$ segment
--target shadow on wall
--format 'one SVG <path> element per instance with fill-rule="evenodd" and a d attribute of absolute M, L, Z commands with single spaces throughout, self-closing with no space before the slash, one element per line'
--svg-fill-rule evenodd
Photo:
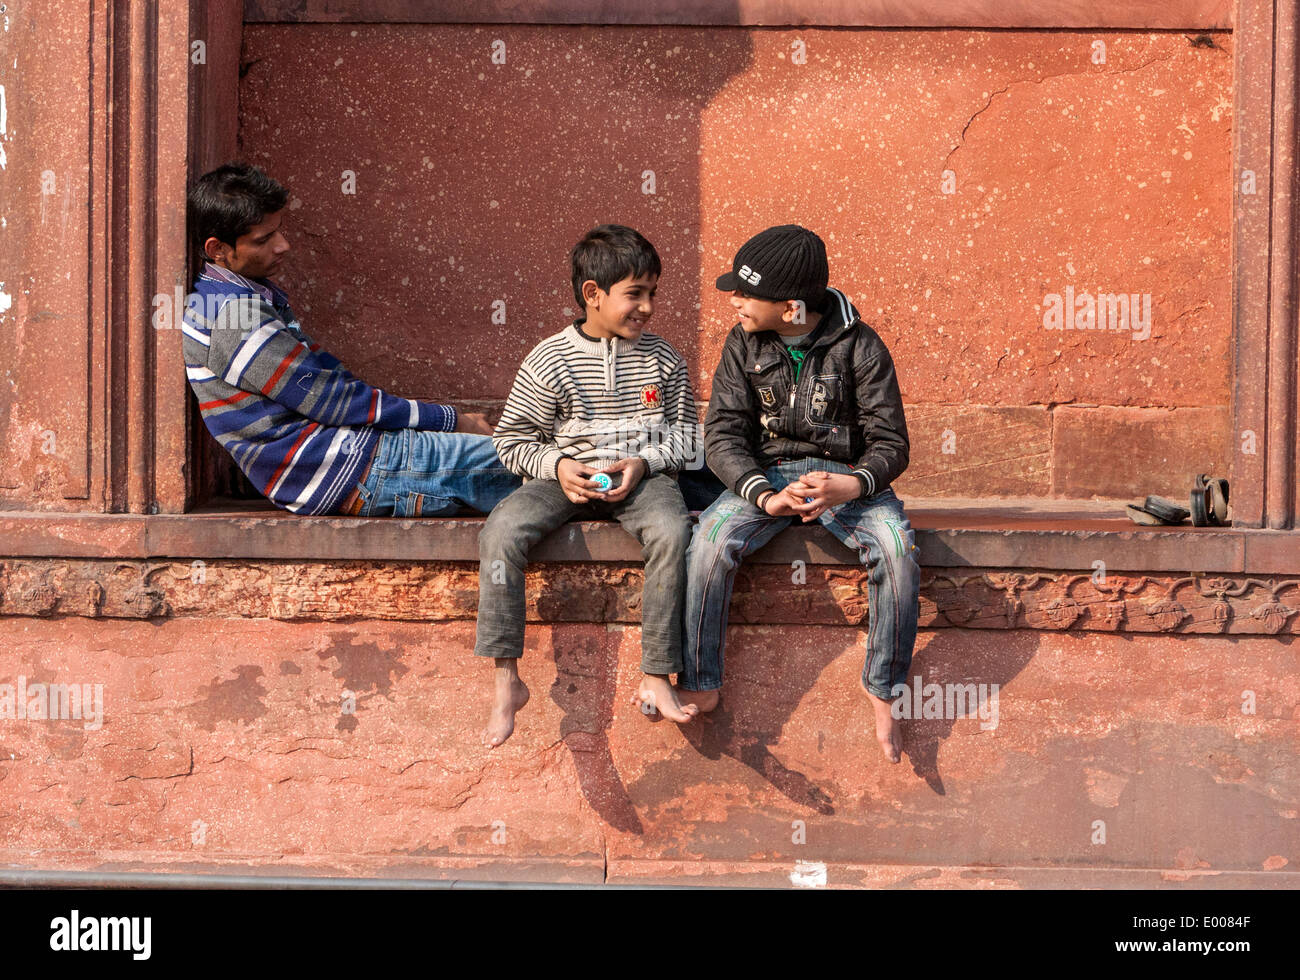
<path fill-rule="evenodd" d="M 246 25 L 242 58 L 240 153 L 284 182 L 292 194 L 286 231 L 293 247 L 282 278 L 307 329 L 359 376 L 395 392 L 438 400 L 500 400 L 508 393 L 519 363 L 538 341 L 562 329 L 578 311 L 569 279 L 568 251 L 587 229 L 610 221 L 634 226 L 654 243 L 665 263 L 651 329 L 668 339 L 693 366 L 698 398 L 699 246 L 701 239 L 701 116 L 720 90 L 751 66 L 749 33 L 678 28 L 395 25 Z"/>
<path fill-rule="evenodd" d="M 866 756 L 868 772 L 886 765 L 875 740 L 869 703 L 856 684 L 863 650 L 862 637 L 847 641 L 853 652 L 845 655 L 844 631 L 833 628 L 811 632 L 794 630 L 805 639 L 793 645 L 769 629 L 744 627 L 728 630 L 729 677 L 717 710 L 680 729 L 698 759 L 678 753 L 655 763 L 629 786 L 624 783 L 608 737 L 614 720 L 619 660 L 618 642 L 575 640 L 555 650 L 557 673 L 549 694 L 564 713 L 560 734 L 572 754 L 583 796 L 606 824 L 627 834 L 646 834 L 640 814 L 678 805 L 682 786 L 724 778 L 714 762 L 728 758 L 747 766 L 795 804 L 829 817 L 839 812 L 849 817 L 863 787 L 839 785 L 790 762 L 795 758 Z M 946 794 L 938 759 L 940 747 L 952 734 L 958 715 L 947 708 L 965 703 L 963 717 L 996 727 L 998 692 L 1016 678 L 1034 656 L 1040 638 L 1027 634 L 998 638 L 997 649 L 973 664 L 969 658 L 971 630 L 921 631 L 909 681 L 908 704 L 920 704 L 916 718 L 903 721 L 904 760 L 938 797 Z M 831 682 L 822 677 L 843 654 L 851 669 Z M 942 691 L 943 714 L 934 713 L 935 691 Z M 784 761 L 773 750 L 785 742 Z M 655 715 L 658 724 L 672 725 Z"/>
<path fill-rule="evenodd" d="M 795 803 L 828 815 L 835 813 L 835 787 L 822 787 L 778 759 L 771 751 L 782 737 L 786 727 L 832 662 L 843 652 L 841 646 L 791 648 L 764 640 L 747 643 L 732 630 L 728 650 L 748 662 L 715 711 L 700 725 L 685 728 L 688 739 L 704 757 L 713 760 L 729 755 L 754 770 Z M 951 734 L 958 715 L 950 709 L 965 702 L 968 709 L 961 717 L 979 717 L 974 709 L 981 692 L 993 692 L 988 724 L 996 725 L 996 695 L 1028 665 L 1038 645 L 1035 637 L 1017 637 L 985 662 L 969 663 L 969 635 L 965 630 L 920 631 L 906 692 L 897 702 L 903 714 L 904 760 L 937 796 L 946 794 L 938 761 L 939 747 Z M 864 753 L 875 762 L 880 758 L 866 696 L 855 686 L 831 694 L 849 704 L 860 702 L 860 709 L 844 712 L 852 719 L 861 719 L 861 729 L 830 731 L 819 737 L 819 752 L 828 738 L 838 740 L 837 753 Z M 864 645 L 859 638 L 854 645 L 854 672 L 860 672 Z"/>

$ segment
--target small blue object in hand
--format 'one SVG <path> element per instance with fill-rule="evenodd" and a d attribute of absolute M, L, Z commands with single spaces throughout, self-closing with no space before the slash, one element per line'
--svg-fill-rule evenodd
<path fill-rule="evenodd" d="M 597 473 L 592 478 L 592 482 L 595 483 L 600 492 L 607 492 L 613 487 L 613 481 L 606 473 Z"/>

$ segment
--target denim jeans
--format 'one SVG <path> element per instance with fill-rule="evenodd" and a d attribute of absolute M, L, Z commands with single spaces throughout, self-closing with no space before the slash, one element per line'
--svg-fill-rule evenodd
<path fill-rule="evenodd" d="M 497 456 L 490 436 L 467 433 L 408 429 L 386 431 L 381 435 L 367 478 L 357 486 L 361 501 L 359 516 L 429 517 L 453 515 L 463 507 L 486 514 L 522 483 L 521 478 L 505 468 Z"/>
<path fill-rule="evenodd" d="M 857 499 L 827 510 L 817 519 L 847 546 L 858 552 L 861 561 L 869 567 L 868 624 L 862 682 L 873 695 L 892 701 L 894 685 L 906 680 L 917 635 L 920 571 L 912 529 L 900 501 L 890 487 L 867 500 Z M 729 490 L 701 514 L 687 555 L 688 583 L 684 629 L 684 668 L 678 684 L 687 690 L 714 690 L 722 687 L 725 634 L 735 575 L 743 558 L 761 547 L 794 521 L 794 517 L 773 517 Z M 849 473 L 849 466 L 812 457 L 781 461 L 764 472 L 778 491 L 808 472 L 819 470 L 836 473 Z"/>
<path fill-rule="evenodd" d="M 643 478 L 625 499 L 614 504 L 601 501 L 576 504 L 569 500 L 556 480 L 533 479 L 525 483 L 492 511 L 480 534 L 479 602 L 475 654 L 486 657 L 513 658 L 522 657 L 525 625 L 524 568 L 531 548 L 575 515 L 586 520 L 612 516 L 641 543 L 645 566 L 641 608 L 642 671 L 651 674 L 679 673 L 682 665 L 682 615 L 685 586 L 685 556 L 691 537 L 691 521 L 675 477 L 661 474 Z"/>

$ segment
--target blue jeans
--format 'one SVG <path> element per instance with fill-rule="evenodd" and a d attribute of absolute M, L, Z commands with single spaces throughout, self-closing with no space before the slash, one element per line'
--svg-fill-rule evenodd
<path fill-rule="evenodd" d="M 817 519 L 869 567 L 868 624 L 862 681 L 868 691 L 882 699 L 893 700 L 893 685 L 906 682 L 917 632 L 920 572 L 913 530 L 892 487 L 867 500 L 857 499 L 827 510 Z M 686 690 L 716 690 L 722 686 L 725 633 L 735 575 L 743 558 L 763 546 L 796 519 L 791 517 L 773 517 L 729 490 L 701 514 L 687 554 L 688 581 L 684 627 L 684 667 L 678 684 Z M 841 463 L 810 457 L 782 461 L 764 471 L 768 479 L 778 490 L 813 470 L 847 474 L 851 468 Z"/>
<path fill-rule="evenodd" d="M 381 435 L 368 475 L 358 486 L 361 503 L 360 516 L 428 517 L 453 515 L 462 507 L 487 514 L 502 500 L 521 485 L 521 478 L 505 468 L 497 457 L 491 437 L 468 433 L 402 429 L 386 431 Z"/>

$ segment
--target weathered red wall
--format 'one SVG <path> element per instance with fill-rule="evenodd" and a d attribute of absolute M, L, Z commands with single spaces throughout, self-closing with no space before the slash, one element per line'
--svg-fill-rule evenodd
<path fill-rule="evenodd" d="M 718 715 L 687 728 L 647 719 L 628 703 L 638 676 L 639 632 L 635 627 L 571 624 L 531 627 L 521 673 L 534 692 L 511 741 L 491 753 L 478 743 L 488 704 L 490 664 L 472 657 L 473 623 L 279 622 L 262 619 L 90 620 L 0 619 L 0 680 L 104 683 L 104 725 L 88 732 L 80 721 L 3 723 L 0 740 L 0 867 L 225 870 L 542 879 L 789 882 L 800 861 L 825 863 L 827 886 L 979 884 L 1168 884 L 1191 879 L 1210 885 L 1294 887 L 1300 851 L 1295 791 L 1300 744 L 1294 637 L 1206 638 L 963 630 L 922 631 L 912 671 L 925 682 L 999 684 L 996 728 L 982 729 L 979 718 L 907 722 L 903 764 L 887 765 L 873 742 L 870 710 L 857 688 L 863 635 L 848 627 L 735 627 L 728 652 L 730 686 Z M 345 690 L 356 694 L 355 714 L 341 710 Z M 1242 712 L 1245 691 L 1255 692 L 1255 714 Z"/>
<path fill-rule="evenodd" d="M 504 398 L 518 363 L 536 341 L 566 323 L 574 305 L 567 279 L 566 251 L 587 228 L 604 220 L 634 224 L 655 242 L 667 264 L 654 326 L 688 356 L 701 401 L 731 319 L 712 282 L 744 238 L 770 224 L 796 221 L 817 229 L 828 242 L 833 277 L 887 341 L 898 365 L 913 443 L 913 466 L 898 484 L 901 495 L 1184 496 L 1190 472 L 1227 469 L 1229 438 L 1232 36 L 1216 32 L 1198 46 L 1184 33 L 914 31 L 395 25 L 246 25 L 240 93 L 240 151 L 290 185 L 292 258 L 284 276 L 311 331 L 366 379 L 405 393 L 452 400 Z M 1073 290 L 1151 294 L 1151 336 L 1043 329 L 1044 295 Z M 492 324 L 492 302 L 506 301 L 507 324 Z M 356 195 L 341 193 L 343 170 L 356 173 Z M 644 170 L 655 172 L 656 194 L 642 193 Z M 491 62 L 495 40 L 505 42 L 505 65 Z M 956 193 L 942 194 L 943 171 L 953 171 Z M 1105 43 L 1105 64 L 1093 64 L 1093 41 Z M 806 44 L 806 64 L 795 64 L 795 40 Z"/>
<path fill-rule="evenodd" d="M 190 532 L 106 522 L 88 550 L 86 524 L 39 524 L 0 567 L 0 681 L 103 683 L 105 723 L 0 720 L 0 867 L 283 871 L 460 876 L 787 883 L 801 861 L 826 863 L 828 885 L 1206 884 L 1296 887 L 1299 690 L 1294 667 L 1294 569 L 1284 540 L 1151 533 L 1152 574 L 1105 598 L 1069 583 L 1088 574 L 1062 535 L 1131 555 L 1132 535 L 1049 520 L 1041 531 L 1008 534 L 997 559 L 1033 566 L 988 574 L 989 548 L 952 582 L 927 585 L 914 675 L 925 681 L 999 683 L 999 727 L 985 732 L 976 719 L 911 722 L 901 767 L 880 760 L 856 681 L 864 622 L 860 572 L 830 565 L 769 604 L 759 591 L 785 574 L 779 562 L 751 572 L 734 608 L 728 697 L 720 714 L 690 730 L 648 721 L 626 703 L 637 674 L 636 572 L 570 564 L 538 599 L 523 671 L 534 692 L 515 737 L 497 753 L 480 749 L 487 667 L 472 657 L 472 551 L 452 579 L 384 546 L 401 528 L 367 528 L 356 562 L 339 560 L 342 524 L 292 528 L 329 560 L 309 568 L 242 558 L 195 516 Z M 915 451 L 901 495 L 1185 495 L 1187 473 L 1220 468 L 1229 449 L 1228 384 L 1263 385 L 1259 358 L 1229 378 L 1230 51 L 1272 21 L 1254 9 L 1241 35 L 1137 32 L 259 25 L 244 30 L 238 121 L 243 150 L 293 189 L 291 287 L 310 329 L 366 378 L 409 394 L 474 402 L 500 400 L 523 353 L 567 319 L 566 249 L 592 223 L 618 219 L 646 230 L 668 261 L 656 326 L 690 357 L 701 399 L 728 319 L 711 282 L 742 238 L 768 223 L 802 220 L 826 236 L 837 275 L 899 361 Z M 106 509 L 106 441 L 119 468 L 148 463 L 120 419 L 123 329 L 146 305 L 104 301 L 122 275 L 105 248 L 147 250 L 154 237 L 113 223 L 142 204 L 103 176 L 114 160 L 124 182 L 148 162 L 148 127 L 105 136 L 109 43 L 104 3 L 57 20 L 79 45 L 54 39 L 48 18 L 20 17 L 23 85 L 9 87 L 8 187 L 21 186 L 7 229 L 23 290 L 0 321 L 16 378 L 0 398 L 11 477 L 0 479 L 5 506 Z M 221 0 L 190 24 L 209 35 L 212 74 L 190 67 L 193 159 L 204 164 L 234 137 L 232 52 L 241 3 Z M 1153 294 L 1152 338 L 1043 331 L 1037 302 L 1066 286 Z M 159 230 L 180 215 L 175 166 L 156 182 Z M 961 564 L 967 544 L 926 531 L 927 565 Z M 180 58 L 159 56 L 159 99 L 176 104 Z M 58 201 L 36 196 L 41 152 L 58 171 Z M 46 85 L 55 74 L 90 58 L 91 86 Z M 173 578 L 208 548 L 211 587 Z M 88 333 L 50 362 L 49 325 Z M 168 153 L 186 142 L 165 112 L 154 135 Z M 263 544 L 286 531 L 249 518 L 238 529 Z M 52 410 L 61 450 L 46 458 L 37 447 Z M 421 527 L 435 553 L 461 531 Z M 149 26 L 140 3 L 114 29 Z M 358 195 L 340 194 L 341 170 L 356 171 Z M 491 324 L 492 300 L 507 301 L 507 324 Z M 491 64 L 491 40 L 506 41 L 506 65 Z M 180 255 L 158 236 L 159 268 Z M 1106 65 L 1088 60 L 1096 38 L 1107 44 Z M 642 170 L 655 170 L 657 194 L 642 194 Z M 808 64 L 793 64 L 793 40 L 806 41 Z M 58 133 L 85 131 L 80 155 Z M 955 173 L 955 194 L 940 193 L 944 167 Z M 1258 126 L 1242 156 L 1261 157 Z"/>

